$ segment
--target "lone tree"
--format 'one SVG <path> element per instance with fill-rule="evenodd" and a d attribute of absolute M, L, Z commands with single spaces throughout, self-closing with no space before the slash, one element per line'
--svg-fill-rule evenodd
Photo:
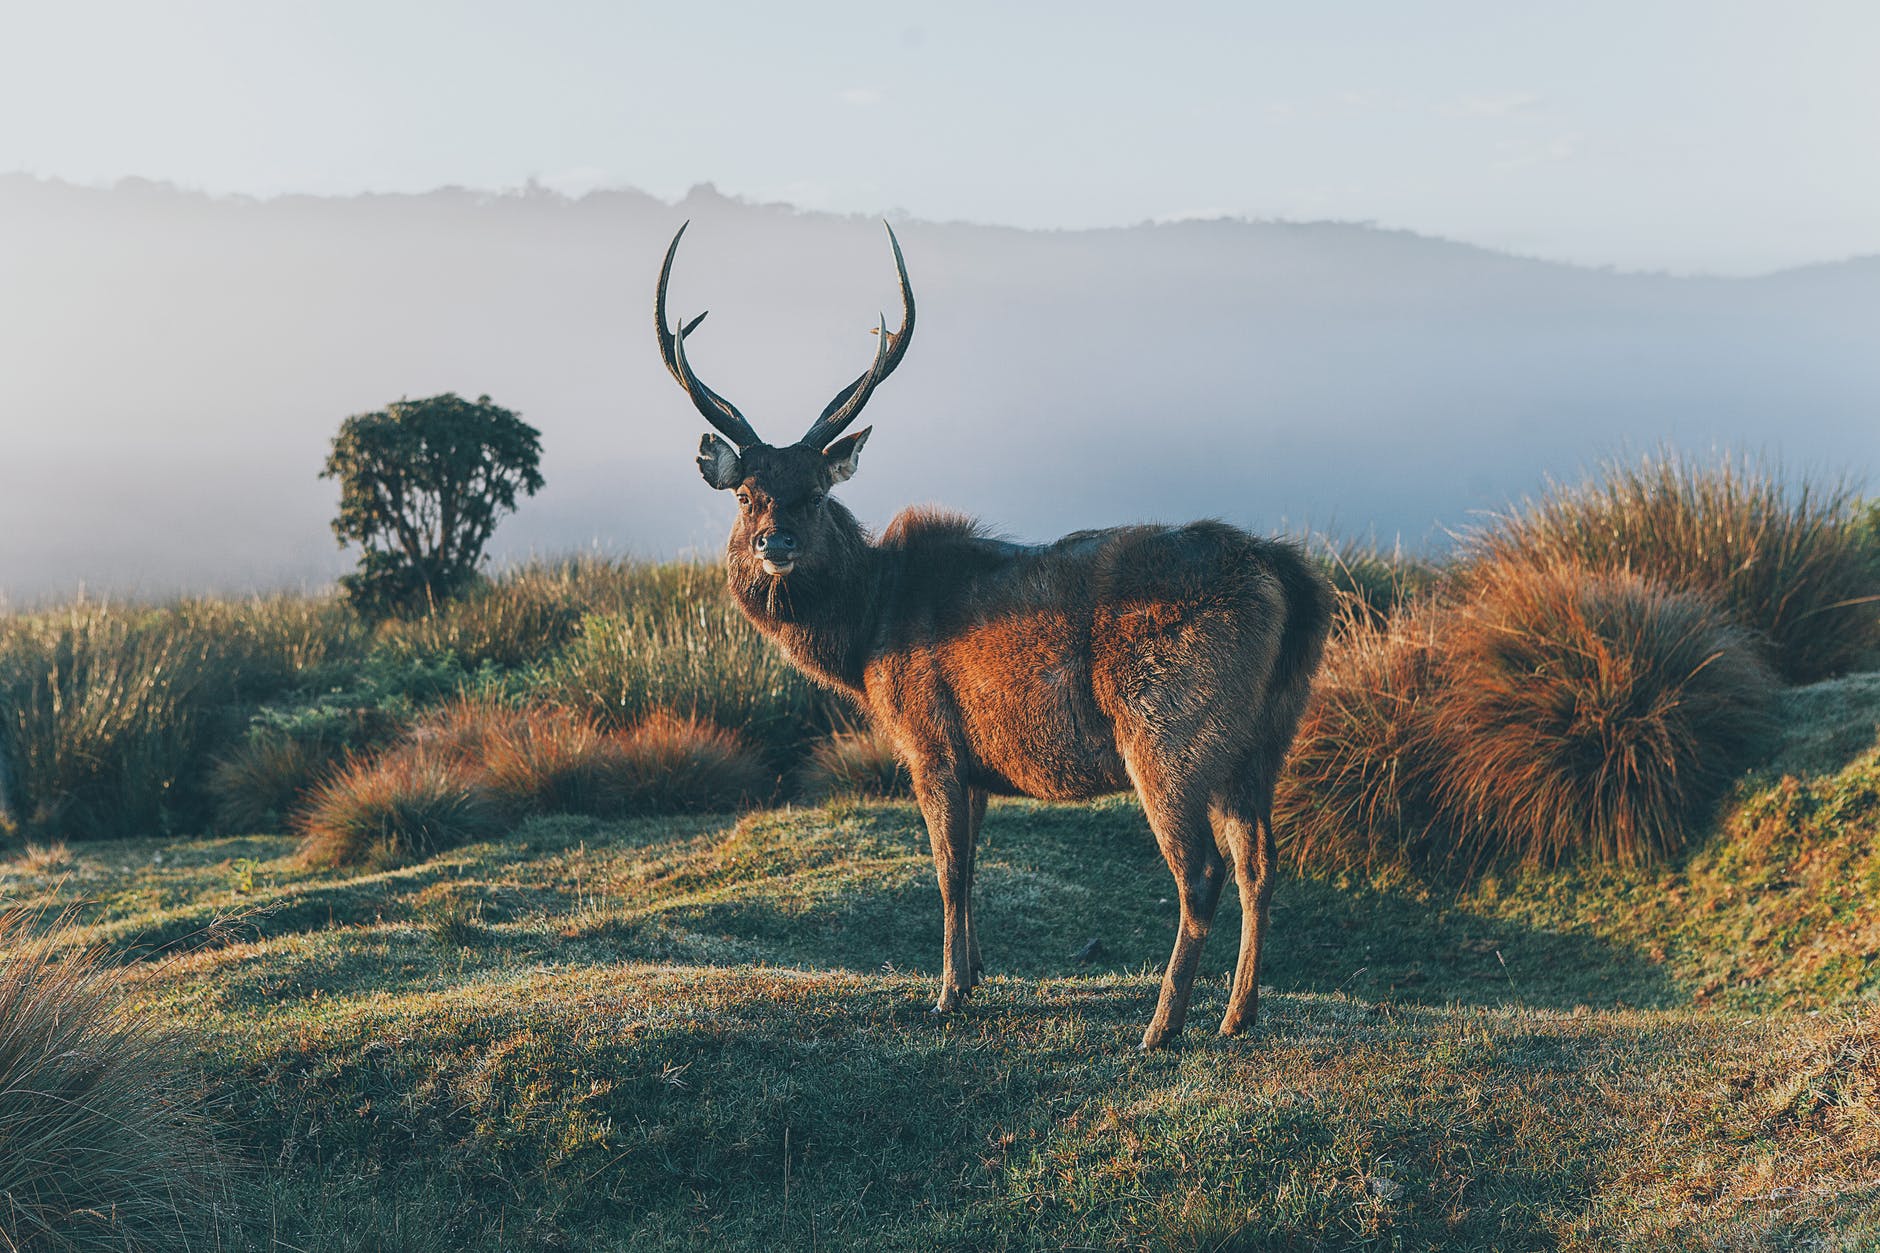
<path fill-rule="evenodd" d="M 383 614 L 424 608 L 461 591 L 475 579 L 485 546 L 501 515 L 515 509 L 518 493 L 532 496 L 544 483 L 539 471 L 540 432 L 484 395 L 471 402 L 449 393 L 420 400 L 400 400 L 381 410 L 346 418 L 334 440 L 321 477 L 340 480 L 340 510 L 332 525 L 342 548 L 356 542 L 362 551 L 358 572 L 340 580 L 353 604 L 364 613 Z"/>

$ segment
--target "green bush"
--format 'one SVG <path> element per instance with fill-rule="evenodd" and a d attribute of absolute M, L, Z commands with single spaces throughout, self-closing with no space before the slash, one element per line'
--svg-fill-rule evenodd
<path fill-rule="evenodd" d="M 658 710 L 671 710 L 738 731 L 767 752 L 784 753 L 828 726 L 827 699 L 720 594 L 707 599 L 644 603 L 620 613 L 585 617 L 577 636 L 539 680 L 539 693 L 610 729 L 630 729 Z"/>

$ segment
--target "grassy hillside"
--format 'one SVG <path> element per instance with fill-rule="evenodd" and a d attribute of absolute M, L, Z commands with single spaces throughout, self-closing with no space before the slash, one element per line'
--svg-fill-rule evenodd
<path fill-rule="evenodd" d="M 190 1022 L 234 1148 L 255 1165 L 259 1215 L 228 1242 L 315 1249 L 568 1247 L 1347 1248 L 1866 1247 L 1880 1238 L 1880 940 L 1865 904 L 1880 886 L 1880 675 L 1799 690 L 1790 700 L 1820 715 L 1781 746 L 1802 772 L 1746 782 L 1716 836 L 1671 867 L 1485 877 L 1460 890 L 1397 872 L 1282 882 L 1260 1029 L 1234 1042 L 1214 1039 L 1238 918 L 1223 908 L 1187 1046 L 1166 1056 L 1133 1052 L 1176 918 L 1165 874 L 1134 803 L 995 805 L 986 822 L 980 906 L 994 978 L 955 1019 L 928 1016 L 940 916 L 918 815 L 907 804 L 843 802 L 730 817 L 530 820 L 508 835 L 385 872 L 310 872 L 284 836 L 88 843 L 63 863 L 7 866 L 0 888 L 19 900 L 85 904 L 79 935 L 132 956 L 136 1006 Z"/>

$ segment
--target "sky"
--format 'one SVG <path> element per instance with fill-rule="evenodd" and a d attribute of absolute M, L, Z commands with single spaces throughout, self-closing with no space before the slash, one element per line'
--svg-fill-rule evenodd
<path fill-rule="evenodd" d="M 624 185 L 674 200 L 702 182 L 734 196 L 810 209 L 1056 229 L 1214 216 L 1371 222 L 1577 264 L 1680 273 L 1748 274 L 1879 251 L 1880 4 L 1606 1 L 1549 6 L 1486 2 L 1283 4 L 1004 3 L 858 4 L 360 2 L 0 0 L 0 169 L 94 185 L 140 176 L 203 191 L 261 196 L 543 185 L 571 194 Z"/>

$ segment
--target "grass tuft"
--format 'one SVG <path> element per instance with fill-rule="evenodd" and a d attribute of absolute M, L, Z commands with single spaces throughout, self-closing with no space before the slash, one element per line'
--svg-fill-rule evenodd
<path fill-rule="evenodd" d="M 1472 863 L 1482 858 L 1544 866 L 1584 855 L 1625 864 L 1651 860 L 1674 852 L 1705 829 L 1717 801 L 1767 740 L 1774 683 L 1748 636 L 1705 600 L 1626 574 L 1601 575 L 1573 566 L 1536 567 L 1520 562 L 1476 568 L 1477 591 L 1442 618 L 1439 692 L 1423 720 L 1435 772 L 1434 801 L 1457 837 L 1454 853 Z"/>
<path fill-rule="evenodd" d="M 1880 565 L 1869 529 L 1868 509 L 1848 482 L 1785 481 L 1771 466 L 1747 459 L 1701 462 L 1666 452 L 1633 464 L 1610 463 L 1589 484 L 1555 491 L 1466 538 L 1460 576 L 1469 579 L 1472 565 L 1578 563 L 1601 571 L 1628 571 L 1678 590 L 1710 595 L 1766 640 L 1773 666 L 1789 682 L 1807 682 L 1857 667 L 1880 645 Z"/>
<path fill-rule="evenodd" d="M 180 1039 L 147 1015 L 131 1015 L 120 1006 L 123 974 L 93 950 L 69 945 L 64 919 L 45 932 L 35 912 L 15 910 L 0 914 L 0 1246 L 10 1250 L 157 1250 L 187 1247 L 209 1224 L 220 1181 L 218 1153 L 207 1121 L 189 1093 L 187 1053 Z"/>
<path fill-rule="evenodd" d="M 1440 840 L 1431 793 L 1437 764 L 1431 754 L 1425 723 L 1436 693 L 1437 613 L 1428 607 L 1390 621 L 1371 614 L 1365 606 L 1347 603 L 1328 649 L 1276 796 L 1276 826 L 1283 853 L 1296 866 L 1332 870 L 1366 868 L 1406 858 L 1422 859 Z"/>
<path fill-rule="evenodd" d="M 497 834 L 503 828 L 503 808 L 462 766 L 436 753 L 414 745 L 373 759 L 356 759 L 313 792 L 298 822 L 304 861 L 313 866 L 393 865 Z"/>
<path fill-rule="evenodd" d="M 28 843 L 23 849 L 17 861 L 18 868 L 24 872 L 41 876 L 54 876 L 68 873 L 77 868 L 78 863 L 65 841 L 55 841 L 45 844 Z"/>
<path fill-rule="evenodd" d="M 228 754 L 217 760 L 210 773 L 208 787 L 215 804 L 215 825 L 221 832 L 250 833 L 279 828 L 310 792 L 344 760 L 344 748 L 338 741 L 322 736 L 302 736 L 265 728 L 252 734 Z"/>
<path fill-rule="evenodd" d="M 888 738 L 870 730 L 851 730 L 836 733 L 814 744 L 798 779 L 800 793 L 808 800 L 825 800 L 839 797 L 896 798 L 911 796 L 911 777 Z"/>
<path fill-rule="evenodd" d="M 669 813 L 722 811 L 740 807 L 774 792 L 776 782 L 742 737 L 699 718 L 658 710 L 616 738 L 625 765 L 622 813 Z"/>

